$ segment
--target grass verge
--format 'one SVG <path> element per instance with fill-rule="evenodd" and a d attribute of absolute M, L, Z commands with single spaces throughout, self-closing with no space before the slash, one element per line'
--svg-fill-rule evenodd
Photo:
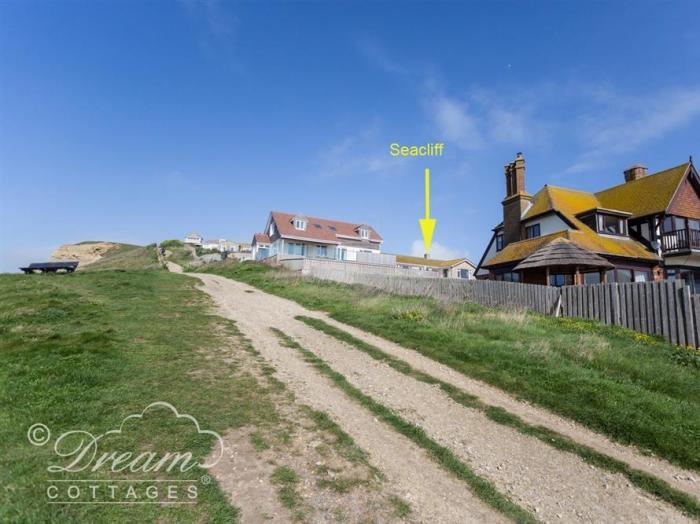
<path fill-rule="evenodd" d="M 56 436 L 70 430 L 84 430 L 97 435 L 119 426 L 125 416 L 140 412 L 152 402 L 163 401 L 196 418 L 201 428 L 219 432 L 247 425 L 274 424 L 278 418 L 270 388 L 256 381 L 235 361 L 236 353 L 245 351 L 249 343 L 231 322 L 207 313 L 210 299 L 196 288 L 197 281 L 158 270 L 142 271 L 88 271 L 67 275 L 0 275 L 0 440 L 3 444 L 0 465 L 0 522 L 235 522 L 238 513 L 212 478 L 211 484 L 198 483 L 197 505 L 64 505 L 47 503 L 47 480 L 55 477 L 47 472 L 48 464 L 62 464 L 52 450 Z M 215 441 L 210 435 L 200 435 L 167 411 L 150 413 L 123 433 L 116 450 L 158 452 L 188 450 L 199 460 L 209 454 Z M 36 448 L 27 441 L 27 430 L 33 423 L 44 423 L 51 429 L 51 444 Z M 94 474 L 87 472 L 58 474 L 58 479 L 98 478 L 104 481 L 134 477 L 109 471 Z M 198 468 L 174 478 L 199 478 L 208 471 Z"/>
<path fill-rule="evenodd" d="M 453 454 L 449 449 L 442 446 L 430 438 L 423 429 L 405 420 L 349 383 L 345 377 L 334 370 L 312 352 L 304 348 L 293 339 L 283 332 L 275 328 L 271 328 L 285 346 L 298 350 L 307 362 L 311 364 L 321 373 L 328 378 L 341 390 L 352 399 L 356 401 L 394 429 L 428 452 L 429 456 L 445 469 L 453 474 L 466 483 L 474 494 L 487 504 L 514 521 L 521 522 L 537 522 L 533 516 L 501 493 L 489 482 L 472 471 L 470 467 Z"/>
<path fill-rule="evenodd" d="M 499 387 L 518 397 L 570 418 L 623 444 L 632 444 L 688 469 L 700 470 L 700 369 L 678 360 L 678 349 L 664 342 L 620 328 L 577 319 L 558 319 L 517 311 L 493 309 L 470 304 L 443 304 L 429 298 L 392 296 L 363 286 L 352 286 L 298 277 L 261 264 L 232 263 L 212 264 L 197 271 L 214 273 L 245 282 L 258 288 L 298 302 L 308 308 L 326 311 L 335 319 L 375 334 L 417 351 L 460 372 Z"/>
<path fill-rule="evenodd" d="M 485 404 L 473 396 L 452 385 L 414 368 L 404 361 L 388 354 L 375 346 L 357 338 L 348 333 L 329 324 L 320 319 L 297 315 L 296 319 L 365 353 L 374 359 L 388 365 L 395 370 L 422 382 L 439 386 L 441 390 L 456 402 L 466 407 L 481 410 L 490 419 L 498 423 L 511 427 L 524 434 L 532 436 L 557 449 L 575 454 L 591 465 L 616 473 L 622 473 L 636 486 L 680 509 L 690 517 L 700 518 L 700 503 L 692 497 L 671 487 L 665 482 L 651 475 L 633 468 L 627 464 L 574 441 L 567 437 L 542 426 L 535 426 L 527 423 L 517 416 L 508 412 L 502 408 Z"/>

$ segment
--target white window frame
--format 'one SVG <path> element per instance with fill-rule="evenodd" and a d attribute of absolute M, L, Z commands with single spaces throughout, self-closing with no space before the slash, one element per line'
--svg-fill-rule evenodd
<path fill-rule="evenodd" d="M 295 229 L 305 231 L 306 229 L 306 221 L 302 219 L 297 218 L 293 220 Z"/>
<path fill-rule="evenodd" d="M 369 239 L 370 235 L 369 230 L 366 228 L 361 228 L 359 229 L 360 237 L 364 239 Z"/>

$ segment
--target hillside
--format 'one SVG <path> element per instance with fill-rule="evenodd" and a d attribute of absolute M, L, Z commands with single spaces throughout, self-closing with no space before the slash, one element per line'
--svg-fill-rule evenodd
<path fill-rule="evenodd" d="M 98 260 L 84 268 L 87 271 L 108 270 L 117 269 L 126 270 L 149 269 L 159 269 L 162 267 L 159 262 L 155 245 L 141 246 L 125 244 L 115 244 L 105 255 Z"/>
<path fill-rule="evenodd" d="M 96 262 L 103 258 L 114 248 L 121 245 L 113 242 L 95 241 L 87 241 L 74 244 L 65 244 L 58 247 L 53 253 L 50 258 L 51 261 L 55 261 L 76 260 L 80 262 L 79 269 Z"/>

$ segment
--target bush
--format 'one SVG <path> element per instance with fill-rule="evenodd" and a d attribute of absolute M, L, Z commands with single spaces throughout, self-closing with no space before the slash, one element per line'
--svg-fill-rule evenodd
<path fill-rule="evenodd" d="M 171 239 L 169 240 L 165 240 L 160 243 L 160 246 L 167 249 L 167 248 L 182 247 L 185 245 L 182 241 L 175 239 Z"/>

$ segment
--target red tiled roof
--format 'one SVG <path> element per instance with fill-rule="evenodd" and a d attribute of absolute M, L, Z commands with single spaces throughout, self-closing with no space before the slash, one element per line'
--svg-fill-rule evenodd
<path fill-rule="evenodd" d="M 270 241 L 270 237 L 266 234 L 262 233 L 255 233 L 254 238 L 254 242 L 258 244 L 268 244 L 272 241 Z"/>
<path fill-rule="evenodd" d="M 281 236 L 307 239 L 332 243 L 338 243 L 343 239 L 337 237 L 348 237 L 360 241 L 365 240 L 360 237 L 359 230 L 360 226 L 366 227 L 369 231 L 369 240 L 373 242 L 382 242 L 383 240 L 373 227 L 365 224 L 356 224 L 314 217 L 304 216 L 307 223 L 305 230 L 299 230 L 294 227 L 293 223 L 293 219 L 299 215 L 273 211 L 271 215 Z"/>

